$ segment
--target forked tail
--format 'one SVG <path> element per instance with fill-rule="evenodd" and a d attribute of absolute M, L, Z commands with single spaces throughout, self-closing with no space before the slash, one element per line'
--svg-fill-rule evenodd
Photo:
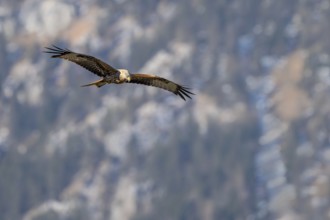
<path fill-rule="evenodd" d="M 108 83 L 103 79 L 101 79 L 96 81 L 95 81 L 91 83 L 84 85 L 82 85 L 82 87 L 93 86 L 94 85 L 98 87 L 102 87 L 104 85 Z"/>

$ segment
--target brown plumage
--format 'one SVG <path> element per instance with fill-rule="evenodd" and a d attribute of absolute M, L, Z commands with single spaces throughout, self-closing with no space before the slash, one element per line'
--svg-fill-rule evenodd
<path fill-rule="evenodd" d="M 164 78 L 159 77 L 154 75 L 146 74 L 142 74 L 136 73 L 138 74 L 130 74 L 131 78 L 132 79 L 128 82 L 131 83 L 135 83 L 140 84 L 157 87 L 160 88 L 167 90 L 175 94 L 175 95 L 179 95 L 181 98 L 185 100 L 185 96 L 191 99 L 190 95 L 194 95 L 194 93 L 190 92 L 188 88 L 177 84 Z"/>
<path fill-rule="evenodd" d="M 58 47 L 53 45 L 53 48 L 47 47 L 44 48 L 48 49 L 44 52 L 47 53 L 53 54 L 51 58 L 61 58 L 75 63 L 79 65 L 93 73 L 101 77 L 105 77 L 106 75 L 110 75 L 114 74 L 118 72 L 118 70 L 117 70 L 106 63 L 94 57 L 88 55 L 76 53 L 67 49 L 62 49 Z"/>
<path fill-rule="evenodd" d="M 46 47 L 47 50 L 43 52 L 52 54 L 52 58 L 60 58 L 68 60 L 77 64 L 83 67 L 93 73 L 103 78 L 91 83 L 84 85 L 85 86 L 90 86 L 94 85 L 100 87 L 104 85 L 113 83 L 117 84 L 128 83 L 133 83 L 156 87 L 169 91 L 179 96 L 185 101 L 187 97 L 191 99 L 191 95 L 194 95 L 194 93 L 190 92 L 190 89 L 181 85 L 175 83 L 169 80 L 153 75 L 136 73 L 138 74 L 130 74 L 128 70 L 122 69 L 116 69 L 104 62 L 92 56 L 87 55 L 74 52 L 68 49 L 62 49 L 56 46 L 51 47 Z"/>

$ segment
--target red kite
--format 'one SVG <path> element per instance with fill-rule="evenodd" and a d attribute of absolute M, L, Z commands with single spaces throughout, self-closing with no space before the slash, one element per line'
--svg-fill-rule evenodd
<path fill-rule="evenodd" d="M 53 47 L 46 47 L 47 50 L 43 52 L 53 54 L 51 58 L 60 58 L 68 60 L 77 64 L 83 67 L 93 73 L 101 77 L 101 79 L 82 86 L 90 86 L 94 85 L 98 87 L 102 87 L 104 85 L 113 83 L 117 84 L 128 83 L 134 83 L 161 88 L 180 96 L 185 101 L 187 97 L 191 99 L 190 95 L 194 95 L 189 88 L 182 86 L 164 78 L 153 75 L 136 73 L 137 74 L 131 74 L 128 70 L 124 69 L 116 69 L 104 62 L 92 56 L 76 53 L 67 49 L 62 49 L 58 47 L 53 45 Z"/>

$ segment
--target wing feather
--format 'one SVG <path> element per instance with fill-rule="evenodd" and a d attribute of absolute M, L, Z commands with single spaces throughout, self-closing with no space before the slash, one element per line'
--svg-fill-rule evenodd
<path fill-rule="evenodd" d="M 164 78 L 153 75 L 145 74 L 140 74 L 136 73 L 138 74 L 131 74 L 131 79 L 128 83 L 134 83 L 161 88 L 171 92 L 175 94 L 175 95 L 179 95 L 183 100 L 186 100 L 186 98 L 190 98 L 191 100 L 191 95 L 195 94 L 188 90 L 190 90 L 190 88 L 185 87 L 181 85 L 175 83 L 171 81 Z"/>
<path fill-rule="evenodd" d="M 114 68 L 108 64 L 92 56 L 87 55 L 78 53 L 76 53 L 68 49 L 63 49 L 59 47 L 53 45 L 52 47 L 45 47 L 46 51 L 43 52 L 47 53 L 52 54 L 52 58 L 60 58 L 68 60 L 77 64 L 88 70 L 93 73 L 101 77 L 104 77 L 108 75 L 112 75 L 117 73 L 119 71 Z"/>

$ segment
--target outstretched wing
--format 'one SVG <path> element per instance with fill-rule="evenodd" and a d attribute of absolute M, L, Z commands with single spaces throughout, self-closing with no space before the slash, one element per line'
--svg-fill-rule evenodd
<path fill-rule="evenodd" d="M 101 77 L 105 77 L 105 76 L 114 74 L 118 72 L 116 69 L 104 62 L 92 56 L 76 53 L 67 49 L 63 49 L 53 45 L 52 47 L 45 47 L 46 51 L 43 52 L 47 53 L 52 54 L 52 58 L 60 58 L 68 60 L 77 64 L 92 72 L 97 75 Z"/>
<path fill-rule="evenodd" d="M 129 83 L 134 83 L 146 85 L 156 87 L 163 89 L 164 89 L 173 93 L 180 96 L 184 101 L 187 97 L 191 99 L 190 95 L 194 95 L 195 94 L 189 91 L 190 89 L 181 85 L 175 83 L 164 78 L 159 77 L 154 75 L 144 74 L 131 74 L 130 77 L 131 77 Z"/>

